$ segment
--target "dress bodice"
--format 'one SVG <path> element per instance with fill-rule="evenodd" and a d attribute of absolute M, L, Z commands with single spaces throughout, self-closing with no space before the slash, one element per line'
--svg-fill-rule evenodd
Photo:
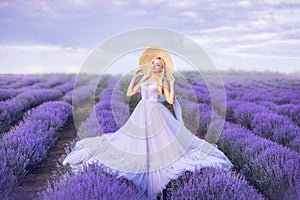
<path fill-rule="evenodd" d="M 157 86 L 157 81 L 148 83 L 149 85 L 147 86 L 146 80 L 142 82 L 141 87 L 141 94 L 142 100 L 144 100 L 157 101 L 157 102 L 162 100 L 159 95 L 158 93 Z"/>

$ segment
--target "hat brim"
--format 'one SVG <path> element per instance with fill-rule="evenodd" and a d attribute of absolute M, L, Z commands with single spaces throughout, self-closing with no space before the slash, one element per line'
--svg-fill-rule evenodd
<path fill-rule="evenodd" d="M 167 51 L 160 47 L 156 46 L 152 46 L 144 50 L 139 59 L 139 66 L 142 70 L 144 74 L 145 73 L 151 70 L 151 63 L 152 59 L 156 57 L 160 57 L 164 60 L 166 67 L 166 73 L 167 79 L 170 79 L 173 72 L 174 64 L 173 66 L 173 61 L 171 57 Z"/>

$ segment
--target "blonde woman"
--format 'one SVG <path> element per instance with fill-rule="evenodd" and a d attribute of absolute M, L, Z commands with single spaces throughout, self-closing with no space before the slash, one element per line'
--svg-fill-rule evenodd
<path fill-rule="evenodd" d="M 77 170 L 86 164 L 94 162 L 99 162 L 108 168 L 108 172 L 115 172 L 117 177 L 124 177 L 131 181 L 138 187 L 140 192 L 145 194 L 151 199 L 155 199 L 158 194 L 163 190 L 171 179 L 175 179 L 185 172 L 186 170 L 193 171 L 197 168 L 211 166 L 228 170 L 234 166 L 227 157 L 215 146 L 197 137 L 187 129 L 184 125 L 181 114 L 181 108 L 174 92 L 174 87 L 175 79 L 172 74 L 173 68 L 173 63 L 171 58 L 167 51 L 157 46 L 153 46 L 146 49 L 139 58 L 139 66 L 132 78 L 128 87 L 127 96 L 132 96 L 140 92 L 142 97 L 126 123 L 114 133 L 108 133 L 97 137 L 85 138 L 76 143 L 75 147 L 71 153 L 65 158 L 64 164 L 69 163 L 72 169 Z M 163 99 L 173 106 L 175 117 L 162 103 Z M 136 85 L 136 80 L 139 75 L 143 75 Z"/>

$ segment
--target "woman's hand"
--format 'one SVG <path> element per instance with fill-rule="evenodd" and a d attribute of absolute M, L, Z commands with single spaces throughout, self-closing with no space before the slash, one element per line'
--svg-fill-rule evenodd
<path fill-rule="evenodd" d="M 134 75 L 136 77 L 141 74 L 142 74 L 142 69 L 140 68 L 138 69 L 137 69 Z"/>
<path fill-rule="evenodd" d="M 173 83 L 175 82 L 175 77 L 172 75 L 171 74 L 170 82 L 174 82 Z"/>

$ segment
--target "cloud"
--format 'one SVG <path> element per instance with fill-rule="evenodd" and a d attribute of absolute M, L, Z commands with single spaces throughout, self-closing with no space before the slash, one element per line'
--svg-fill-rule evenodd
<path fill-rule="evenodd" d="M 182 9 L 193 8 L 197 3 L 197 1 L 186 0 L 180 1 L 174 1 L 170 0 L 167 5 L 169 6 L 167 7 L 178 9 Z"/>
<path fill-rule="evenodd" d="M 182 15 L 186 17 L 193 18 L 197 18 L 198 16 L 195 12 L 191 11 L 184 11 L 180 13 L 182 14 Z"/>
<path fill-rule="evenodd" d="M 245 1 L 239 1 L 237 2 L 237 6 L 242 7 L 251 7 L 251 2 L 249 1 L 243 0 Z"/>
<path fill-rule="evenodd" d="M 30 0 L 25 2 L 28 6 L 43 12 L 50 13 L 54 12 L 53 11 L 51 6 L 50 6 L 48 1 L 44 0 L 37 1 L 35 0 Z"/>
<path fill-rule="evenodd" d="M 150 5 L 160 4 L 166 2 L 165 0 L 140 0 L 139 3 L 143 5 L 147 5 L 152 4 Z"/>
<path fill-rule="evenodd" d="M 130 2 L 125 0 L 113 0 L 111 1 L 113 5 L 118 6 L 126 6 L 130 4 Z"/>
<path fill-rule="evenodd" d="M 6 45 L 0 45 L 0 69 L 1 69 L 0 73 L 40 73 L 51 72 L 72 73 L 76 73 L 79 69 L 85 58 L 88 55 L 89 51 L 88 49 L 75 48 L 67 47 L 62 47 L 51 45 L 32 45 L 28 46 Z"/>
<path fill-rule="evenodd" d="M 9 2 L 7 1 L 4 1 L 0 2 L 0 9 L 4 8 L 8 6 L 9 6 Z"/>
<path fill-rule="evenodd" d="M 299 58 L 300 46 L 300 41 L 298 40 L 283 40 L 279 41 L 273 40 L 275 41 L 270 41 L 266 43 L 260 44 L 258 43 L 254 45 L 250 45 L 246 46 L 246 45 L 237 46 L 226 52 L 229 52 L 239 54 L 243 54 L 247 55 L 252 54 L 262 57 L 271 58 L 288 58 L 292 59 L 295 58 Z M 269 50 L 272 49 L 272 51 Z"/>
<path fill-rule="evenodd" d="M 150 14 L 144 9 L 140 10 L 129 11 L 127 14 L 131 16 L 143 16 L 147 14 Z"/>

